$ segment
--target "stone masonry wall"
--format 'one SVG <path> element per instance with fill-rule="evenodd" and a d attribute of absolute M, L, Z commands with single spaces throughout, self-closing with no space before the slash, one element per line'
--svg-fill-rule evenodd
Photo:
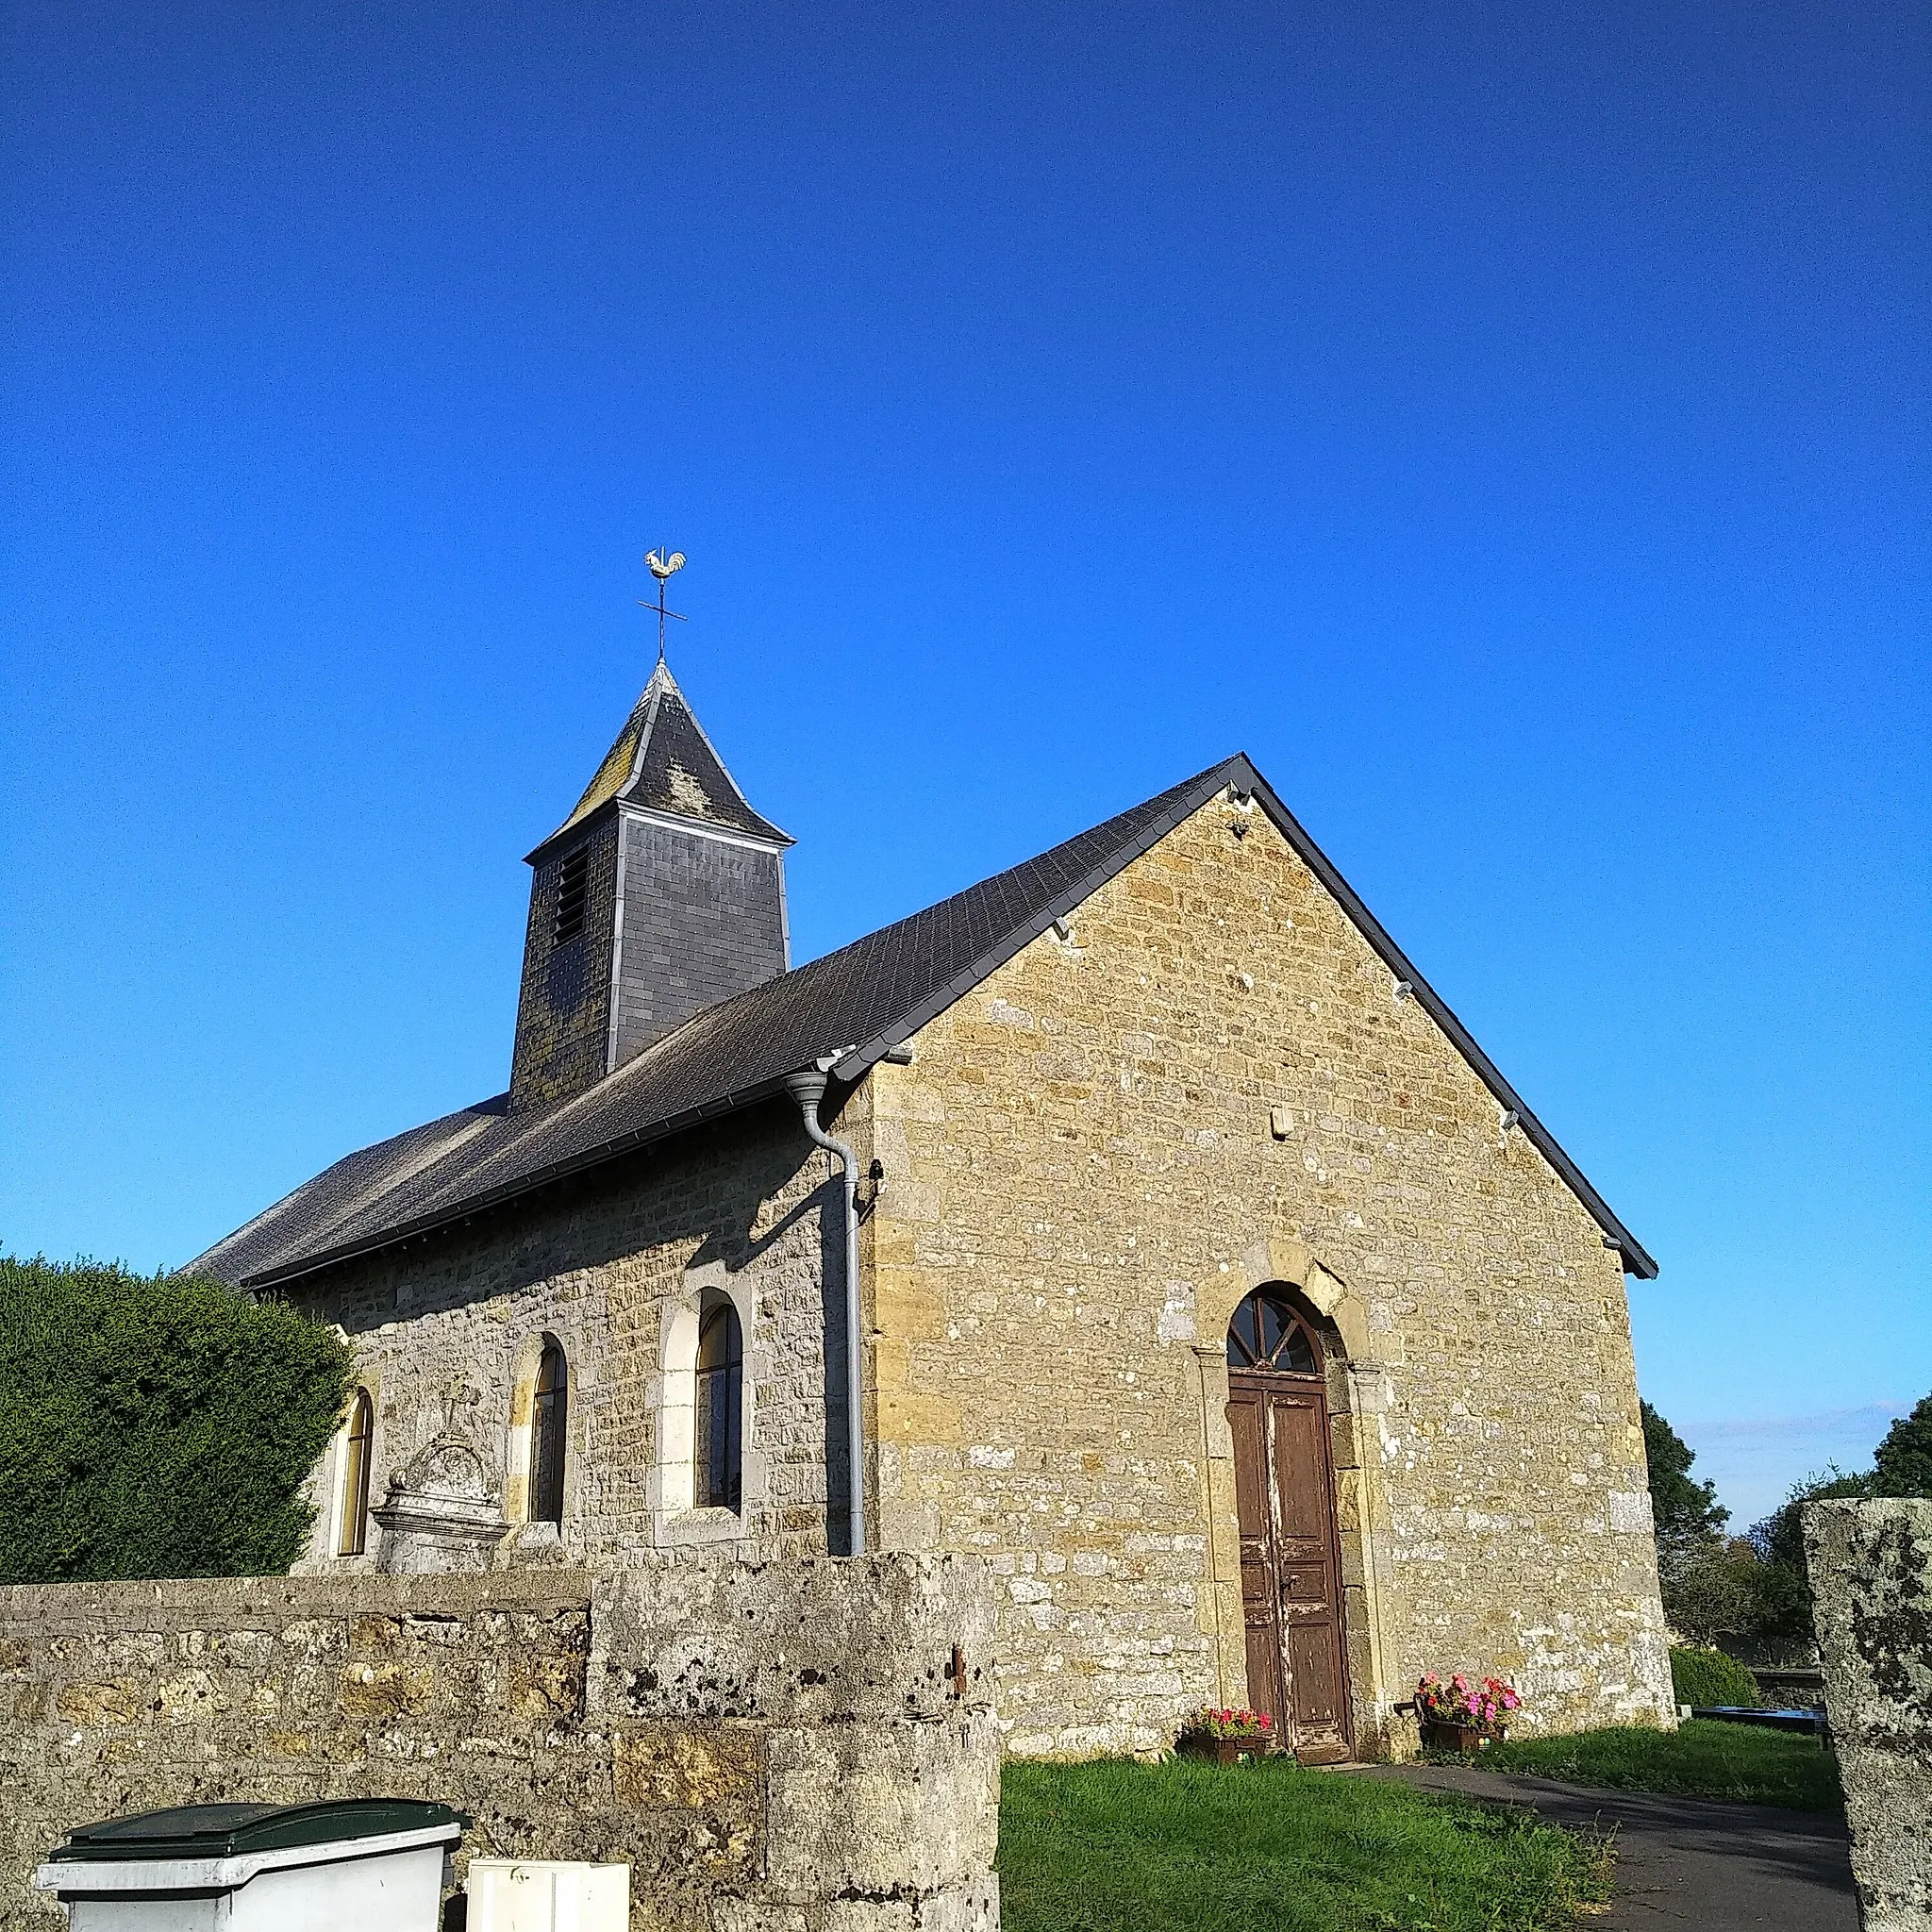
<path fill-rule="evenodd" d="M 1000 1579 L 1001 1718 L 1018 1753 L 1158 1749 L 1190 1707 L 1245 1694 L 1224 1345 L 1241 1295 L 1270 1278 L 1293 1284 L 1326 1341 L 1357 1749 L 1405 1749 L 1415 1734 L 1390 1712 L 1424 1668 L 1502 1673 L 1524 1690 L 1524 1728 L 1559 1730 L 1618 1721 L 1674 1722 L 1623 1274 L 1589 1214 L 1520 1132 L 1504 1132 L 1497 1103 L 1258 809 L 1223 798 L 1204 808 L 1072 914 L 1068 938 L 1045 934 L 918 1034 L 910 1066 L 879 1065 L 846 1111 L 862 1159 L 881 1158 L 887 1180 L 863 1233 L 875 1380 L 868 1420 L 883 1544 L 980 1554 Z"/>
<path fill-rule="evenodd" d="M 904 1557 L 754 1566 L 711 1562 L 592 1578 L 580 1572 L 436 1578 L 339 1577 L 0 1588 L 0 1692 L 11 1720 L 0 1737 L 0 1929 L 58 1928 L 59 1909 L 29 1885 L 32 1871 L 71 1828 L 109 1816 L 187 1803 L 402 1796 L 447 1801 L 471 1814 L 456 1876 L 473 1855 L 630 1862 L 633 1924 L 689 1932 L 991 1932 L 996 1925 L 997 1735 L 989 1702 L 991 1605 L 977 1565 Z"/>
<path fill-rule="evenodd" d="M 839 1291 L 843 1224 L 834 1160 L 809 1145 L 790 1103 L 776 1103 L 601 1169 L 580 1181 L 486 1215 L 457 1232 L 337 1267 L 298 1291 L 295 1299 L 348 1331 L 375 1414 L 371 1499 L 439 1434 L 454 1427 L 482 1460 L 491 1491 L 517 1518 L 508 1471 L 520 1371 L 531 1375 L 544 1334 L 560 1341 L 570 1370 L 562 1535 L 522 1532 L 498 1558 L 640 1562 L 696 1543 L 753 1560 L 826 1551 L 827 1436 L 843 1434 L 840 1415 L 827 1422 L 824 1369 L 827 1323 L 842 1337 L 842 1309 L 826 1304 L 826 1280 Z M 733 1292 L 745 1318 L 744 1510 L 696 1509 L 667 1517 L 654 1496 L 665 1323 L 676 1308 L 694 1308 L 706 1289 Z M 366 1556 L 341 1559 L 328 1554 L 330 1457 L 319 1472 L 315 1554 L 301 1567 L 375 1569 L 382 1557 L 373 1530 Z"/>
<path fill-rule="evenodd" d="M 1814 1621 L 1824 1664 L 1826 1707 L 1844 1787 L 1865 1932 L 1920 1932 L 1932 1924 L 1932 1502 L 1918 1500 L 1816 1502 L 1803 1512 L 1807 1565 L 1815 1599 Z"/>

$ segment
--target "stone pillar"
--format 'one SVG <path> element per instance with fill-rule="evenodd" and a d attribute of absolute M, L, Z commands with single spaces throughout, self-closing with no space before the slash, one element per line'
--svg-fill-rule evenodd
<path fill-rule="evenodd" d="M 1932 1500 L 1820 1501 L 1803 1511 L 1807 1566 L 1815 1599 L 1814 1621 L 1824 1664 L 1826 1706 L 1843 1780 L 1865 1932 L 1925 1932 L 1932 1927 Z"/>
<path fill-rule="evenodd" d="M 1387 1529 L 1387 1504 L 1383 1494 L 1378 1420 L 1390 1402 L 1390 1371 L 1377 1360 L 1351 1360 L 1347 1365 L 1349 1466 L 1338 1466 L 1338 1522 L 1347 1598 L 1347 1657 L 1355 1717 L 1357 1757 L 1363 1758 L 1394 1756 L 1397 1742 L 1391 1728 L 1392 1707 L 1398 1694 L 1388 1683 L 1382 1645 L 1383 1577 L 1378 1557 Z"/>
<path fill-rule="evenodd" d="M 1224 1343 L 1191 1344 L 1200 1386 L 1202 1460 L 1202 1503 L 1206 1531 L 1202 1625 L 1214 1641 L 1216 1703 L 1243 1706 L 1248 1700 L 1239 1532 L 1231 1432 L 1226 1415 L 1229 1391 Z"/>

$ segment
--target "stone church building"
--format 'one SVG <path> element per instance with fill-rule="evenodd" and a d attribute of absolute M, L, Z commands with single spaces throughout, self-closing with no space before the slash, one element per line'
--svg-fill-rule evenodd
<path fill-rule="evenodd" d="M 1414 1734 L 1396 1710 L 1424 1669 L 1503 1674 L 1519 1684 L 1532 1728 L 1673 1720 L 1624 1276 L 1655 1264 L 1249 762 L 1238 755 L 1030 860 L 800 968 L 790 966 L 782 831 L 745 801 L 661 663 L 575 810 L 537 849 L 508 1091 L 349 1156 L 207 1252 L 197 1269 L 318 1311 L 354 1340 L 360 1385 L 322 1468 L 310 1571 L 675 1563 L 699 1553 L 754 1560 L 866 1548 L 973 1553 L 992 1569 L 1004 1602 L 997 1693 L 1010 1750 L 1033 1755 L 1158 1750 L 1201 1703 L 1257 1705 L 1310 1760 L 1400 1752 Z"/>

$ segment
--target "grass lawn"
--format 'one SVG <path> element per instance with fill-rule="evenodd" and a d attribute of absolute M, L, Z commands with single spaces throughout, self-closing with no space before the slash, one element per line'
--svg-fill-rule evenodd
<path fill-rule="evenodd" d="M 1601 1729 L 1560 1738 L 1511 1741 L 1485 1750 L 1474 1760 L 1486 1769 L 1543 1776 L 1588 1785 L 1819 1811 L 1841 1810 L 1842 1797 L 1834 1757 L 1812 1738 L 1707 1720 L 1691 1720 L 1673 1733 L 1632 1727 Z"/>
<path fill-rule="evenodd" d="M 1544 1932 L 1575 1924 L 1577 1907 L 1608 1897 L 1610 1857 L 1607 1847 L 1520 1814 L 1482 1808 L 1388 1783 L 1277 1763 L 1225 1769 L 1177 1759 L 1152 1765 L 1114 1760 L 1071 1765 L 1009 1762 L 1004 1767 L 999 1864 L 1006 1932 L 1177 1932 L 1186 1927 L 1218 1932 Z"/>

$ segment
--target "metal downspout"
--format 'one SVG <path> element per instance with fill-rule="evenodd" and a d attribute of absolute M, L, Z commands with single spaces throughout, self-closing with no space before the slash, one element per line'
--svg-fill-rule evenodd
<path fill-rule="evenodd" d="M 799 1104 L 806 1132 L 813 1142 L 837 1156 L 842 1166 L 845 1222 L 845 1315 L 848 1390 L 847 1413 L 849 1554 L 861 1557 L 866 1551 L 862 1440 L 861 1345 L 857 1161 L 851 1145 L 825 1133 L 819 1120 L 818 1109 L 827 1086 L 827 1070 L 821 1068 L 797 1072 L 786 1076 L 785 1087 Z"/>

